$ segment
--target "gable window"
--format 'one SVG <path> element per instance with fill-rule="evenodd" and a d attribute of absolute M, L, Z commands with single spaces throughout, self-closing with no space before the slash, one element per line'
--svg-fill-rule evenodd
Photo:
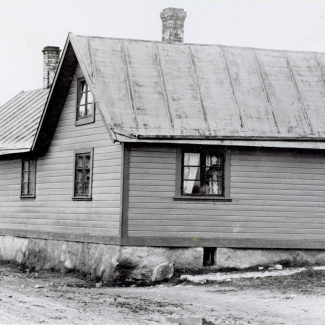
<path fill-rule="evenodd" d="M 230 200 L 229 191 L 229 153 L 224 150 L 217 150 L 212 148 L 204 149 L 189 148 L 183 150 L 179 149 L 177 155 L 177 165 L 176 195 L 175 199 L 213 199 L 218 200 L 223 199 Z"/>
<path fill-rule="evenodd" d="M 74 194 L 73 199 L 83 199 L 88 200 L 92 198 L 92 168 L 93 152 L 93 148 L 89 149 L 75 150 L 74 177 Z"/>
<path fill-rule="evenodd" d="M 21 197 L 35 197 L 35 191 L 36 171 L 36 160 L 27 158 L 22 160 L 22 164 L 21 183 Z"/>
<path fill-rule="evenodd" d="M 77 98 L 76 121 L 76 125 L 81 125 L 91 123 L 95 121 L 94 116 L 94 106 L 95 108 L 94 100 L 93 96 L 87 83 L 85 79 L 84 78 L 80 78 L 79 80 L 78 78 L 78 93 Z"/>

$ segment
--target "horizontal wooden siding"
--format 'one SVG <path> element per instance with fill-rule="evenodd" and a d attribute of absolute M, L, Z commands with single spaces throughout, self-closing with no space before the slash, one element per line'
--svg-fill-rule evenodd
<path fill-rule="evenodd" d="M 230 195 L 233 202 L 201 201 L 175 201 L 176 149 L 168 147 L 151 147 L 143 148 L 130 148 L 130 177 L 128 225 L 128 236 L 205 238 L 295 240 L 325 240 L 325 202 L 324 198 L 325 188 L 325 155 L 318 152 L 290 152 L 271 150 L 232 150 L 230 172 Z"/>
<path fill-rule="evenodd" d="M 47 154 L 37 159 L 36 188 L 36 199 L 20 199 L 21 160 L 0 160 L 0 229 L 55 232 L 71 234 L 119 236 L 121 167 L 121 146 L 112 143 L 97 108 L 95 115 L 95 123 L 75 127 L 75 115 L 77 84 L 77 78 L 83 75 L 78 65 L 66 103 L 61 115 L 59 123 Z M 92 201 L 72 201 L 73 186 L 74 150 L 94 147 Z"/>

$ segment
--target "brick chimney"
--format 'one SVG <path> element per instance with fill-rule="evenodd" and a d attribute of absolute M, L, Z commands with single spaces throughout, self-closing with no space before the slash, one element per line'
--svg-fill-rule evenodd
<path fill-rule="evenodd" d="M 183 10 L 185 9 L 171 8 L 170 7 L 165 9 L 161 12 L 160 17 L 162 21 L 163 26 L 162 27 L 162 41 L 167 42 L 174 42 L 183 43 L 184 37 L 184 23 L 186 16 L 186 12 Z"/>
<path fill-rule="evenodd" d="M 61 51 L 59 47 L 50 46 L 46 46 L 42 51 L 44 56 L 43 63 L 43 88 L 50 88 L 54 78 L 58 65 L 60 57 L 60 51 Z"/>

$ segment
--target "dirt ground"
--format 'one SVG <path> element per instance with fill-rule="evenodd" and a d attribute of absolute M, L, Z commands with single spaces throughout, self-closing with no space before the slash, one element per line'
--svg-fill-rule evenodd
<path fill-rule="evenodd" d="M 324 271 L 305 272 L 294 276 L 273 278 L 237 280 L 221 283 L 210 283 L 203 285 L 194 285 L 174 282 L 150 287 L 106 287 L 71 276 L 48 272 L 23 272 L 16 268 L 9 265 L 1 265 L 0 270 L 0 324 L 115 324 L 169 324 L 168 318 L 189 317 L 198 318 L 189 324 L 256 324 L 260 325 L 273 324 L 325 324 L 325 275 Z"/>

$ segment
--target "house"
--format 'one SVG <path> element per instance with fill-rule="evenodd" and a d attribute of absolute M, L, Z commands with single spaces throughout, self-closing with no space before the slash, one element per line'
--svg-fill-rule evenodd
<path fill-rule="evenodd" d="M 44 267 L 61 267 L 82 269 L 107 278 L 114 277 L 117 267 L 138 269 L 137 277 L 145 268 L 151 270 L 161 262 L 173 262 L 176 268 L 201 267 L 202 263 L 226 266 L 225 254 L 261 250 L 276 250 L 277 258 L 285 250 L 319 258 L 325 245 L 324 200 L 325 176 L 325 53 L 269 50 L 215 45 L 183 44 L 183 26 L 186 14 L 182 9 L 167 8 L 162 12 L 163 42 L 69 35 L 58 64 L 58 47 L 44 48 L 44 89 L 19 94 L 1 108 L 0 135 L 0 252 L 2 259 L 13 259 L 22 262 L 31 260 L 30 256 Z"/>

